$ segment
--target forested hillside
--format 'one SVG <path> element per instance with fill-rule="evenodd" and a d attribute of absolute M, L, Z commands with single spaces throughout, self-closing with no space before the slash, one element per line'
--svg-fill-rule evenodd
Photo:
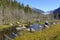
<path fill-rule="evenodd" d="M 58 8 L 53 11 L 54 17 L 56 19 L 60 19 L 60 7 Z"/>
<path fill-rule="evenodd" d="M 23 20 L 26 21 L 26 20 L 29 21 L 33 20 L 31 21 L 36 20 L 40 20 L 40 17 L 42 21 L 44 17 L 45 19 L 45 15 L 42 14 L 37 12 L 32 11 L 32 7 L 31 9 L 30 6 L 27 4 L 25 7 L 23 3 L 20 3 L 15 0 L 0 0 L 0 24 L 8 24 L 12 22 Z"/>

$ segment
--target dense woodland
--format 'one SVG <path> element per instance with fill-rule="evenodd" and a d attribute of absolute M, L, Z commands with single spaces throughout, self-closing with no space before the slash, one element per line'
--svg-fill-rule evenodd
<path fill-rule="evenodd" d="M 18 2 L 15 0 L 0 0 L 0 24 L 9 24 L 9 23 L 22 20 L 27 21 L 25 20 L 29 21 L 33 20 L 31 21 L 36 20 L 41 20 L 39 19 L 43 20 L 43 18 L 46 18 L 43 14 L 32 11 L 32 9 L 27 3 L 26 7 L 23 3 Z"/>

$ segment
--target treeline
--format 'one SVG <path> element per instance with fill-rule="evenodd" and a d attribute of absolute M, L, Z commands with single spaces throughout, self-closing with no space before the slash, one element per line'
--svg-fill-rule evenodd
<path fill-rule="evenodd" d="M 0 6 L 2 6 L 4 8 L 9 7 L 14 9 L 15 8 L 20 9 L 24 9 L 25 12 L 31 12 L 31 9 L 28 4 L 27 4 L 25 7 L 23 3 L 18 2 L 15 0 L 0 0 Z"/>

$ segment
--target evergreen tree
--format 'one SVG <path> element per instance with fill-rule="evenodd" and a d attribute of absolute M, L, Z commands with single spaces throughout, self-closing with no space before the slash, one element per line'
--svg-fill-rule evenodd
<path fill-rule="evenodd" d="M 27 5 L 24 10 L 26 11 L 24 12 L 31 13 L 32 12 L 31 7 L 30 9 L 29 5 Z"/>
<path fill-rule="evenodd" d="M 22 2 L 21 7 L 23 10 L 24 8 L 24 4 Z"/>

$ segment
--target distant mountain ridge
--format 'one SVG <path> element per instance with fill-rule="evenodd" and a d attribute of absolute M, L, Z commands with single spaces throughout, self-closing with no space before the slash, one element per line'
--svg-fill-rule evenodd
<path fill-rule="evenodd" d="M 45 12 L 41 10 L 36 8 L 32 8 L 33 13 L 34 12 L 41 13 L 45 13 Z"/>
<path fill-rule="evenodd" d="M 54 17 L 56 19 L 60 19 L 60 7 L 58 8 L 53 11 Z"/>
<path fill-rule="evenodd" d="M 56 9 L 52 12 L 55 13 L 60 13 L 60 7 Z"/>

